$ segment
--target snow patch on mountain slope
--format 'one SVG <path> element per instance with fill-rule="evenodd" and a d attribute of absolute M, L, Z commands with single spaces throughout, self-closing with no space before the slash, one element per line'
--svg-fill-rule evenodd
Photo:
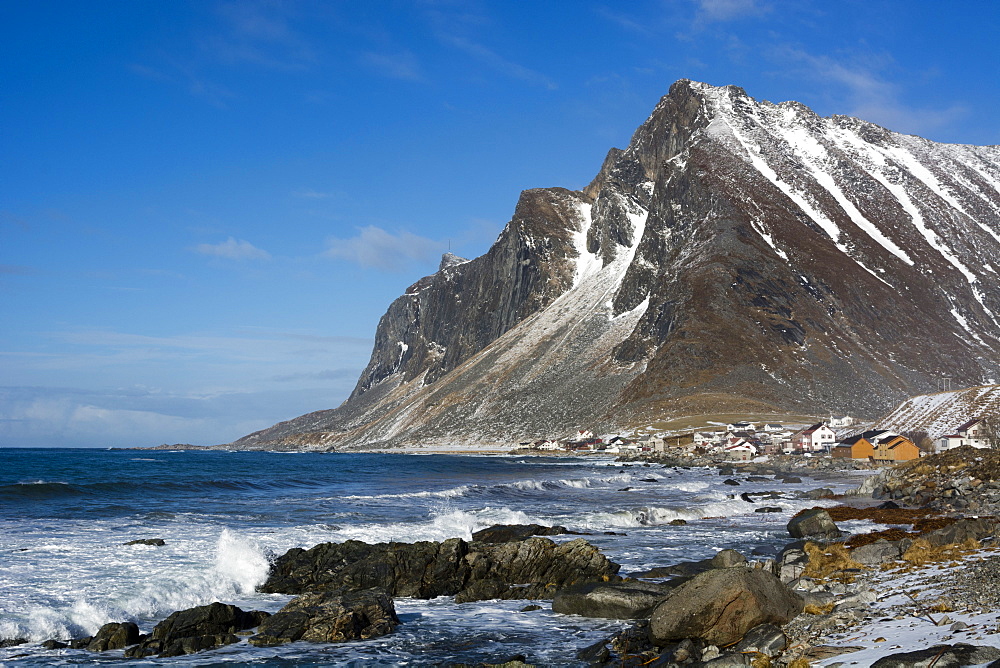
<path fill-rule="evenodd" d="M 876 422 L 876 427 L 900 431 L 927 431 L 930 438 L 937 438 L 948 433 L 953 433 L 956 428 L 971 419 L 987 415 L 1000 413 L 1000 385 L 987 385 L 960 390 L 923 395 L 911 397 L 902 403 L 886 416 Z"/>
<path fill-rule="evenodd" d="M 573 284 L 574 288 L 579 285 L 587 278 L 595 274 L 601 270 L 603 263 L 599 254 L 589 252 L 587 245 L 587 237 L 593 222 L 592 217 L 592 205 L 584 202 L 579 202 L 578 207 L 581 222 L 579 231 L 573 232 L 571 236 L 573 246 L 577 252 L 577 258 Z"/>
<path fill-rule="evenodd" d="M 767 162 L 763 156 L 763 152 L 759 144 L 746 135 L 724 116 L 720 115 L 713 120 L 708 129 L 709 133 L 717 135 L 723 131 L 721 126 L 725 126 L 731 136 L 735 138 L 749 159 L 752 166 L 793 202 L 815 223 L 828 235 L 840 251 L 855 261 L 860 267 L 879 280 L 888 285 L 886 281 L 863 263 L 854 258 L 849 247 L 841 241 L 841 231 L 837 224 L 824 213 L 808 192 L 797 190 L 789 183 L 779 177 L 777 173 Z M 724 97 L 715 96 L 716 100 L 723 104 Z M 730 103 L 729 112 L 734 114 Z"/>
<path fill-rule="evenodd" d="M 798 119 L 797 111 L 786 110 L 782 117 L 783 123 L 783 136 L 794 152 L 801 160 L 817 183 L 829 193 L 857 226 L 881 246 L 911 266 L 915 263 L 907 253 L 886 236 L 870 221 L 863 215 L 836 183 L 832 175 L 827 170 L 833 159 L 826 149 L 807 129 L 795 124 Z"/>

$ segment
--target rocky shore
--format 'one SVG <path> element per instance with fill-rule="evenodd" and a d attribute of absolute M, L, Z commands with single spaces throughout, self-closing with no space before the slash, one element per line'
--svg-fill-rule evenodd
<path fill-rule="evenodd" d="M 275 615 L 218 603 L 175 612 L 145 635 L 131 622 L 107 624 L 91 637 L 41 643 L 47 649 L 75 648 L 99 652 L 120 651 L 125 659 L 178 656 L 245 641 L 263 647 L 295 642 L 335 643 L 372 638 L 392 633 L 400 623 L 392 597 L 432 598 L 452 595 L 458 603 L 500 598 L 526 600 L 526 614 L 544 604 L 558 613 L 634 621 L 630 627 L 576 653 L 581 666 L 749 666 L 868 665 L 886 667 L 1000 665 L 1000 554 L 995 549 L 1000 505 L 1000 452 L 964 449 L 886 469 L 868 477 L 853 494 L 835 499 L 836 505 L 805 510 L 788 521 L 789 543 L 773 558 L 747 557 L 729 549 L 703 561 L 664 565 L 642 573 L 624 573 L 582 535 L 554 541 L 547 536 L 577 533 L 565 528 L 534 525 L 498 526 L 476 533 L 471 541 L 456 538 L 439 542 L 369 544 L 358 541 L 319 544 L 307 550 L 296 548 L 276 558 L 261 591 L 295 596 Z M 857 465 L 819 459 L 720 465 L 719 473 L 736 489 L 741 480 L 764 477 L 778 483 L 804 476 L 819 480 Z M 497 657 L 496 665 L 531 665 L 531 657 Z M 635 462 L 631 465 L 696 466 L 686 457 L 681 465 L 670 460 Z M 819 487 L 808 498 L 831 498 L 829 490 Z"/>

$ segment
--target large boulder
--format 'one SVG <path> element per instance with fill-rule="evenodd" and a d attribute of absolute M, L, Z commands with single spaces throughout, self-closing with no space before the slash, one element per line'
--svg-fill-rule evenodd
<path fill-rule="evenodd" d="M 301 596 L 292 600 L 278 612 L 261 623 L 256 634 L 249 639 L 250 643 L 257 646 L 273 646 L 301 640 L 313 642 L 338 642 L 382 636 L 392 632 L 399 623 L 392 599 L 379 589 L 355 592 L 320 592 Z"/>
<path fill-rule="evenodd" d="M 785 587 L 777 577 L 761 569 L 727 568 L 708 571 L 679 586 L 654 611 L 651 618 L 650 631 L 653 641 L 660 645 L 686 638 L 699 638 L 711 644 L 722 647 L 739 641 L 752 628 L 762 624 L 782 625 L 803 610 L 804 603 L 802 598 Z"/>
<path fill-rule="evenodd" d="M 977 518 L 979 519 L 962 519 L 942 528 L 920 536 L 932 546 L 936 547 L 956 543 L 960 544 L 970 540 L 979 540 L 996 534 L 997 522 L 991 519 Z"/>
<path fill-rule="evenodd" d="M 260 611 L 247 612 L 236 606 L 216 602 L 211 604 L 175 612 L 155 626 L 148 639 L 126 651 L 126 658 L 140 658 L 157 654 L 162 657 L 169 657 L 190 654 L 238 642 L 236 632 L 256 627 L 270 614 Z"/>
<path fill-rule="evenodd" d="M 88 650 L 98 652 L 121 649 L 139 642 L 140 633 L 137 625 L 131 621 L 122 623 L 112 622 L 102 626 L 87 646 Z"/>
<path fill-rule="evenodd" d="M 573 614 L 589 617 L 619 619 L 637 619 L 648 618 L 657 605 L 667 598 L 676 585 L 632 581 L 611 583 L 585 583 L 568 587 L 557 592 L 553 598 L 552 611 L 563 614 Z"/>
<path fill-rule="evenodd" d="M 383 590 L 390 596 L 403 596 L 426 599 L 444 595 L 455 595 L 458 602 L 497 598 L 514 599 L 551 598 L 557 589 L 581 582 L 618 580 L 619 565 L 610 561 L 594 546 L 581 538 L 558 544 L 546 538 L 532 537 L 522 541 L 503 543 L 467 542 L 456 538 L 439 543 L 435 542 L 367 544 L 359 541 L 320 544 L 309 550 L 293 549 L 275 561 L 270 577 L 260 589 L 268 593 L 300 594 L 326 590 L 353 591 L 376 588 Z"/>
<path fill-rule="evenodd" d="M 787 524 L 787 530 L 792 537 L 799 538 L 811 537 L 832 538 L 840 537 L 842 534 L 826 510 L 819 508 L 798 512 Z"/>
<path fill-rule="evenodd" d="M 926 649 L 893 654 L 879 659 L 872 664 L 872 668 L 960 668 L 965 666 L 982 665 L 1000 660 L 1000 649 L 990 646 L 977 646 L 961 643 L 953 645 L 938 645 Z"/>

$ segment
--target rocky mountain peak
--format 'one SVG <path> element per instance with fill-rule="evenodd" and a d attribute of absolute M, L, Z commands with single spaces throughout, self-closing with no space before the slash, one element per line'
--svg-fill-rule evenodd
<path fill-rule="evenodd" d="M 611 149 L 594 180 L 582 191 L 539 189 L 523 191 L 510 221 L 486 255 L 467 261 L 446 255 L 438 272 L 417 282 L 390 306 L 378 327 L 373 355 L 352 396 L 340 408 L 301 418 L 240 440 L 239 444 L 309 443 L 321 447 L 444 439 L 506 442 L 551 436 L 581 426 L 611 430 L 670 416 L 718 413 L 877 414 L 904 396 L 929 391 L 942 375 L 958 384 L 979 385 L 1000 374 L 1000 148 L 936 144 L 845 116 L 822 118 L 801 103 L 756 101 L 739 87 L 676 81 L 624 149 Z"/>

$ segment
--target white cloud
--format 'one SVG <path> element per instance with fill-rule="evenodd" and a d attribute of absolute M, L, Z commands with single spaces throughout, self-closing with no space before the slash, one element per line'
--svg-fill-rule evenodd
<path fill-rule="evenodd" d="M 392 53 L 380 52 L 366 52 L 361 55 L 362 62 L 384 76 L 405 81 L 423 81 L 423 76 L 418 61 L 412 52 L 406 50 L 399 52 Z"/>
<path fill-rule="evenodd" d="M 294 197 L 306 199 L 325 199 L 331 197 L 332 193 L 321 192 L 308 188 L 304 188 L 291 193 Z"/>
<path fill-rule="evenodd" d="M 195 252 L 206 255 L 238 260 L 269 260 L 272 256 L 266 251 L 258 248 L 244 240 L 238 240 L 230 236 L 227 241 L 217 244 L 200 244 L 194 247 Z"/>
<path fill-rule="evenodd" d="M 697 0 L 698 10 L 697 20 L 708 22 L 718 22 L 735 20 L 743 17 L 758 15 L 768 11 L 768 7 L 760 4 L 755 0 Z"/>
<path fill-rule="evenodd" d="M 892 82 L 881 72 L 892 65 L 891 58 L 870 54 L 859 54 L 851 60 L 841 60 L 826 56 L 815 56 L 799 49 L 782 49 L 776 57 L 786 63 L 800 63 L 807 73 L 826 86 L 833 84 L 843 87 L 852 107 L 841 112 L 881 125 L 893 131 L 924 135 L 953 123 L 966 114 L 967 110 L 960 103 L 941 109 L 917 108 L 902 101 L 902 89 L 900 85 Z"/>
<path fill-rule="evenodd" d="M 322 254 L 329 258 L 345 259 L 366 266 L 389 271 L 398 271 L 404 269 L 406 263 L 417 261 L 431 261 L 443 252 L 443 243 L 404 231 L 394 234 L 374 226 L 368 226 L 360 229 L 357 236 L 347 239 L 332 238 L 327 240 L 328 249 Z"/>

